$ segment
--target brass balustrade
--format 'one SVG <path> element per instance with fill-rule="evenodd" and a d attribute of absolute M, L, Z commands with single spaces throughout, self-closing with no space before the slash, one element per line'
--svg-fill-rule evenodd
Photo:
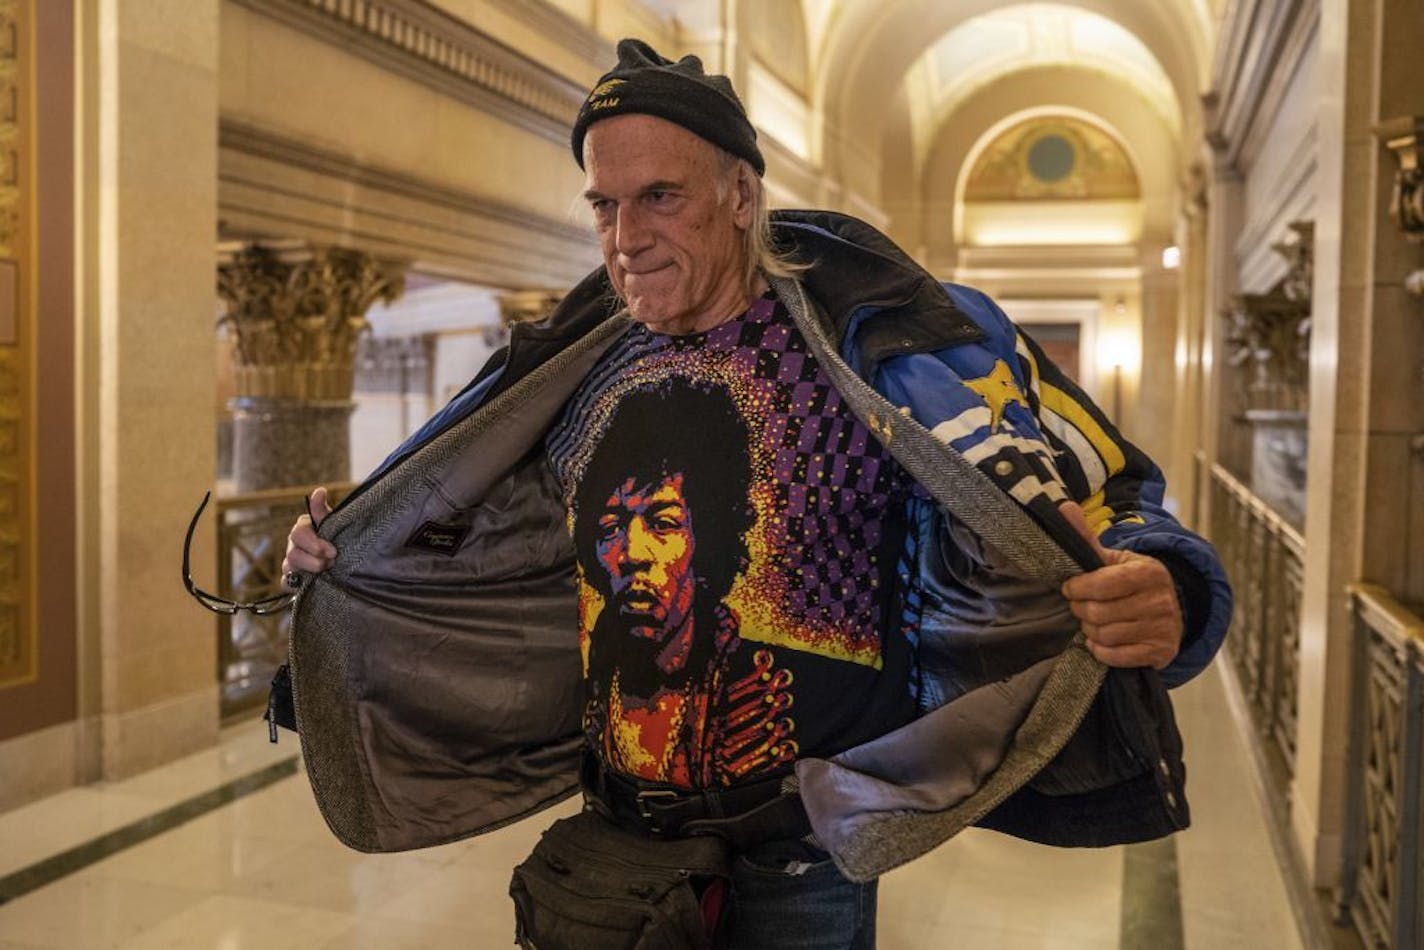
<path fill-rule="evenodd" d="M 1351 729 L 1347 836 L 1342 884 L 1337 895 L 1337 914 L 1352 921 L 1367 948 L 1415 948 L 1424 940 L 1424 901 L 1419 898 L 1424 859 L 1424 786 L 1421 782 L 1424 754 L 1424 621 L 1381 587 L 1361 584 L 1349 587 L 1355 631 L 1355 677 Z"/>
<path fill-rule="evenodd" d="M 1210 469 L 1213 519 L 1212 539 L 1217 546 L 1236 594 L 1235 611 L 1226 649 L 1253 720 L 1277 774 L 1271 776 L 1283 801 L 1289 801 L 1288 790 L 1295 771 L 1299 666 L 1299 627 L 1305 542 L 1301 534 L 1219 464 Z"/>
<path fill-rule="evenodd" d="M 307 488 L 284 488 L 228 496 L 217 501 L 219 595 L 246 603 L 281 591 L 281 567 L 289 530 L 302 511 Z M 268 684 L 278 666 L 286 661 L 290 611 L 260 616 L 247 613 L 218 616 L 218 673 L 224 718 L 259 708 L 264 703 Z M 328 487 L 334 500 L 352 489 L 351 482 Z"/>

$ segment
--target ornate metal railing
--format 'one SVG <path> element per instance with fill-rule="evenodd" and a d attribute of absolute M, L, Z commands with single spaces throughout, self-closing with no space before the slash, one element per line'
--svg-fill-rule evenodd
<path fill-rule="evenodd" d="M 289 529 L 302 511 L 306 489 L 274 489 L 218 499 L 218 573 L 221 595 L 240 601 L 253 601 L 281 590 L 281 567 Z M 290 620 L 289 612 L 259 616 L 244 612 L 233 616 L 220 616 L 218 622 L 218 674 L 222 700 L 222 713 L 226 717 L 260 706 L 265 699 L 267 687 L 278 666 L 285 661 Z M 346 494 L 352 486 L 348 483 L 331 488 L 333 498 Z"/>
<path fill-rule="evenodd" d="M 1339 915 L 1352 921 L 1367 948 L 1416 948 L 1424 941 L 1424 903 L 1418 891 L 1424 880 L 1424 784 L 1421 780 L 1424 760 L 1424 621 L 1378 586 L 1354 585 L 1350 590 L 1355 626 L 1355 679 L 1352 710 L 1349 809 L 1343 881 L 1338 902 Z"/>
<path fill-rule="evenodd" d="M 1299 668 L 1299 620 L 1303 577 L 1304 537 L 1219 464 L 1211 467 L 1212 535 L 1237 595 L 1231 633 L 1226 642 L 1227 651 L 1253 720 L 1280 774 L 1273 776 L 1284 799 L 1295 770 Z"/>

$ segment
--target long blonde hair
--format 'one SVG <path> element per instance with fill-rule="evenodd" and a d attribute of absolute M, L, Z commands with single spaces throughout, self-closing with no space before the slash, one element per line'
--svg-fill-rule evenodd
<path fill-rule="evenodd" d="M 743 236 L 745 267 L 744 281 L 749 291 L 755 287 L 758 276 L 788 278 L 795 277 L 809 268 L 810 264 L 797 261 L 774 243 L 771 229 L 770 214 L 764 182 L 748 161 L 719 148 L 717 194 L 719 202 L 724 202 L 739 178 L 744 176 L 750 184 L 753 198 L 752 219 Z"/>

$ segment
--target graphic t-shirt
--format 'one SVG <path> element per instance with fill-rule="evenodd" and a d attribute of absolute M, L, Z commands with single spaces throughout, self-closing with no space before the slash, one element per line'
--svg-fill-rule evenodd
<path fill-rule="evenodd" d="M 767 295 L 739 317 L 704 333 L 670 337 L 634 325 L 587 376 L 548 438 L 548 457 L 563 488 L 579 573 L 579 634 L 585 673 L 585 728 L 593 749 L 614 772 L 686 788 L 719 787 L 787 771 L 798 756 L 829 755 L 882 734 L 911 718 L 907 655 L 890 591 L 903 529 L 901 513 L 910 482 L 885 449 L 846 407 L 781 305 Z"/>

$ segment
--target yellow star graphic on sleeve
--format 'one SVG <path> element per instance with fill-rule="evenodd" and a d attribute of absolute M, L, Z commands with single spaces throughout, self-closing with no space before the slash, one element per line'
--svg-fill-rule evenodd
<path fill-rule="evenodd" d="M 998 431 L 1007 404 L 1014 403 L 1027 407 L 1028 403 L 1018 388 L 1011 370 L 1003 360 L 996 360 L 992 372 L 986 376 L 964 381 L 965 385 L 976 393 L 984 400 L 991 410 L 991 431 Z"/>

